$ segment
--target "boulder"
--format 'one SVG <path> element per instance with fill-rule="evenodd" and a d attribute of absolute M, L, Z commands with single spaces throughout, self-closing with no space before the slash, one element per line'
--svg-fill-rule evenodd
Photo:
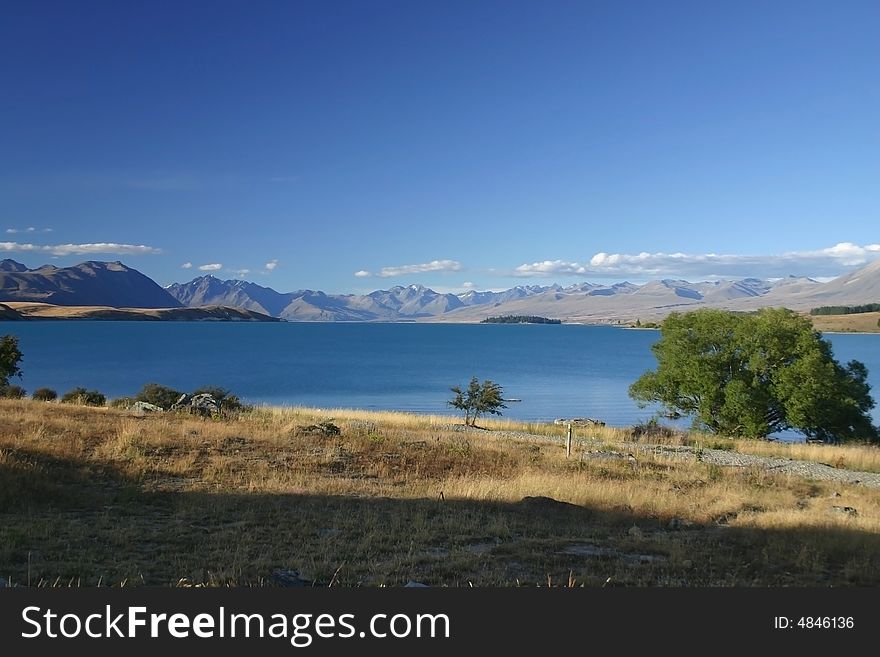
<path fill-rule="evenodd" d="M 172 406 L 170 410 L 175 411 L 185 411 L 202 416 L 209 417 L 219 413 L 220 409 L 220 405 L 214 397 L 207 393 L 202 393 L 194 395 L 183 394 Z"/>
<path fill-rule="evenodd" d="M 130 410 L 143 414 L 154 413 L 159 413 L 164 412 L 164 409 L 156 405 L 147 402 L 139 401 L 135 401 L 130 408 Z"/>
<path fill-rule="evenodd" d="M 177 400 L 169 409 L 173 411 L 183 410 L 189 405 L 190 395 L 183 393 Z"/>
<path fill-rule="evenodd" d="M 605 422 L 597 419 L 589 418 L 572 418 L 568 419 L 564 418 L 559 418 L 554 420 L 554 424 L 561 425 L 565 425 L 570 424 L 574 426 L 586 426 L 601 427 L 605 426 Z"/>
<path fill-rule="evenodd" d="M 856 508 L 848 506 L 838 506 L 836 505 L 831 507 L 831 512 L 847 515 L 853 517 L 858 517 L 858 512 Z"/>

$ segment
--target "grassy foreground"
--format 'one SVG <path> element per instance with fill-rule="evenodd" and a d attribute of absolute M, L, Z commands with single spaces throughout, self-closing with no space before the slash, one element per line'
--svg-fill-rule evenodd
<path fill-rule="evenodd" d="M 456 432 L 456 418 L 316 409 L 262 409 L 225 421 L 176 415 L 136 416 L 129 412 L 24 401 L 0 401 L 0 577 L 31 585 L 151 584 L 267 585 L 276 570 L 295 570 L 320 585 L 365 586 L 400 585 L 410 580 L 445 586 L 523 585 L 650 586 L 761 585 L 879 585 L 880 577 L 880 494 L 875 490 L 772 474 L 758 469 L 728 468 L 640 453 L 639 458 L 582 458 L 583 444 L 567 460 L 563 445 L 517 439 L 499 429 L 562 436 L 563 427 L 482 421 L 488 432 Z M 879 449 L 864 447 L 792 446 L 728 441 L 732 449 L 803 458 L 839 459 L 839 466 L 880 471 Z M 599 429 L 588 432 L 610 453 L 631 436 L 625 430 Z M 335 436 L 313 435 L 301 428 L 332 417 L 342 432 Z M 834 506 L 855 508 L 857 514 L 835 512 Z"/>

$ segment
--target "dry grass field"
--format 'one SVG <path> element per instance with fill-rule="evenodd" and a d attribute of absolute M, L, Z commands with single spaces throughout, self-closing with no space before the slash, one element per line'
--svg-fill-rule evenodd
<path fill-rule="evenodd" d="M 567 459 L 562 443 L 518 439 L 508 432 L 522 431 L 561 437 L 563 427 L 485 420 L 486 431 L 461 432 L 454 418 L 319 409 L 260 409 L 221 421 L 173 414 L 139 416 L 120 410 L 0 400 L 0 577 L 30 585 L 273 585 L 273 572 L 295 570 L 318 586 L 394 586 L 413 580 L 436 586 L 753 586 L 880 585 L 880 494 L 876 489 L 814 481 L 750 468 L 728 468 L 640 453 L 638 458 L 584 458 L 582 444 Z M 729 441 L 731 450 L 839 462 L 838 467 L 880 471 L 879 449 Z M 609 453 L 632 437 L 625 429 L 595 429 L 591 436 Z M 303 429 L 329 419 L 341 430 L 337 436 Z M 686 435 L 680 442 L 709 440 Z"/>
<path fill-rule="evenodd" d="M 851 332 L 874 333 L 880 332 L 880 313 L 876 312 L 863 313 L 840 315 L 819 315 L 810 317 L 815 328 L 820 331 L 827 332 Z"/>

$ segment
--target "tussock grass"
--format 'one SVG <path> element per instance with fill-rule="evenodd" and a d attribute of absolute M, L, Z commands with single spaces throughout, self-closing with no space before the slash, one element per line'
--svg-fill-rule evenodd
<path fill-rule="evenodd" d="M 639 452 L 639 458 L 589 458 L 590 449 L 608 449 L 632 440 L 626 429 L 594 428 L 569 460 L 561 443 L 565 427 L 481 419 L 485 431 L 462 431 L 454 417 L 337 409 L 263 408 L 221 421 L 173 414 L 140 417 L 124 411 L 11 400 L 0 402 L 0 575 L 18 581 L 104 583 L 270 585 L 274 569 L 295 569 L 316 582 L 351 586 L 401 584 L 412 579 L 436 585 L 532 585 L 573 580 L 582 585 L 880 585 L 880 495 L 870 489 L 811 481 L 755 469 L 733 469 Z M 864 470 L 877 460 L 872 448 L 732 442 L 735 449 L 786 450 L 792 458 L 837 454 Z M 341 429 L 338 436 L 303 434 L 301 427 L 329 420 Z M 520 432 L 543 434 L 548 440 L 520 440 Z M 669 440 L 703 440 L 688 435 Z"/>

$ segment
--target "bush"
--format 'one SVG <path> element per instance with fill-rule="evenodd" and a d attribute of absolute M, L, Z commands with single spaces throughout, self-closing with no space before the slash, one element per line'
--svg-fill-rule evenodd
<path fill-rule="evenodd" d="M 633 426 L 631 430 L 631 437 L 637 440 L 641 438 L 649 438 L 653 439 L 660 438 L 671 438 L 677 434 L 675 430 L 667 426 L 659 424 L 656 419 L 652 418 L 646 422 L 643 422 Z"/>
<path fill-rule="evenodd" d="M 327 437 L 337 436 L 341 434 L 340 428 L 331 421 L 333 420 L 326 420 L 316 424 L 296 427 L 295 431 L 295 435 L 315 435 Z"/>
<path fill-rule="evenodd" d="M 128 409 L 133 405 L 136 400 L 135 398 L 128 396 L 125 396 L 113 399 L 109 403 L 110 408 L 117 408 Z"/>
<path fill-rule="evenodd" d="M 32 396 L 33 399 L 39 401 L 53 401 L 57 399 L 58 395 L 56 391 L 50 388 L 43 387 L 35 390 Z"/>
<path fill-rule="evenodd" d="M 20 399 L 26 396 L 26 391 L 20 386 L 6 384 L 8 385 L 0 385 L 0 398 L 11 399 Z"/>
<path fill-rule="evenodd" d="M 169 387 L 155 383 L 146 383 L 133 400 L 149 403 L 158 406 L 163 409 L 168 410 L 180 398 L 183 393 Z"/>
<path fill-rule="evenodd" d="M 200 394 L 209 394 L 218 402 L 221 412 L 234 412 L 246 410 L 246 406 L 241 402 L 239 398 L 228 390 L 217 386 L 203 386 L 192 392 L 193 396 Z"/>
<path fill-rule="evenodd" d="M 69 391 L 62 396 L 61 402 L 65 403 L 92 406 L 104 406 L 106 403 L 106 396 L 96 390 L 87 390 L 81 387 L 77 387 Z"/>
<path fill-rule="evenodd" d="M 19 364 L 23 357 L 21 352 L 18 347 L 18 337 L 11 335 L 5 335 L 0 340 L 0 387 L 4 387 L 8 385 L 8 379 L 12 376 L 21 376 L 21 372 Z"/>

